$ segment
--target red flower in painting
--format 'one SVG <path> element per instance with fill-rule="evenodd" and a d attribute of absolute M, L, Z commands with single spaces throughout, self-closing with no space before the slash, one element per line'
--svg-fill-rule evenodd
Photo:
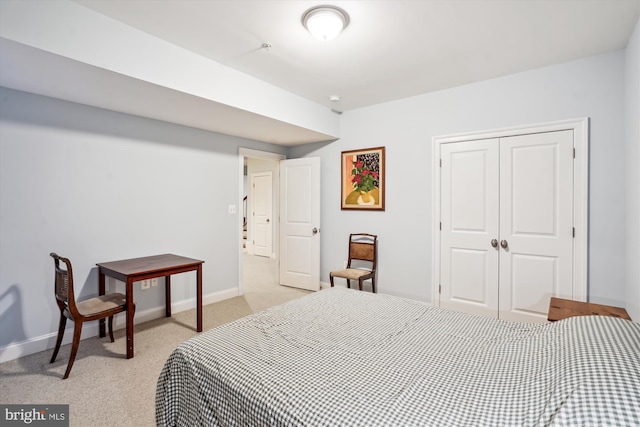
<path fill-rule="evenodd" d="M 372 190 L 376 187 L 375 182 L 378 178 L 378 172 L 372 170 L 365 166 L 363 161 L 353 161 L 353 168 L 351 172 L 353 177 L 351 181 L 353 184 L 355 191 L 362 192 L 367 192 Z"/>

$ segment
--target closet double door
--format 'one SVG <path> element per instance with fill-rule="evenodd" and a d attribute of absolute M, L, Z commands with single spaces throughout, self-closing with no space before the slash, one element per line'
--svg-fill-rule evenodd
<path fill-rule="evenodd" d="M 441 152 L 441 201 L 440 306 L 462 311 L 515 321 L 545 321 L 551 296 L 571 298 L 573 286 L 573 134 L 571 130 L 442 144 Z"/>

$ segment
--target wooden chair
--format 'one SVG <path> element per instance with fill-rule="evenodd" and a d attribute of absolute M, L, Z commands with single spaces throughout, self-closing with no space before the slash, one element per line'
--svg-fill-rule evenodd
<path fill-rule="evenodd" d="M 363 289 L 363 281 L 371 278 L 372 286 L 372 292 L 376 294 L 376 288 L 375 284 L 377 261 L 377 236 L 372 234 L 360 233 L 358 234 L 350 234 L 349 241 L 349 251 L 346 269 L 330 272 L 330 279 L 331 287 L 334 287 L 334 277 L 343 278 L 347 280 L 347 284 L 350 289 L 352 280 L 358 280 L 359 290 Z M 364 261 L 364 264 L 370 266 L 370 269 L 361 268 L 360 266 L 356 267 L 357 263 L 353 261 Z"/>
<path fill-rule="evenodd" d="M 61 257 L 54 252 L 49 255 L 54 258 L 55 268 L 55 297 L 60 310 L 60 320 L 56 344 L 50 363 L 54 362 L 60 348 L 65 330 L 67 318 L 74 322 L 74 331 L 72 347 L 67 368 L 62 379 L 66 379 L 70 374 L 77 352 L 81 336 L 82 328 L 84 322 L 103 319 L 108 317 L 108 324 L 110 340 L 114 343 L 113 326 L 113 315 L 126 311 L 126 296 L 121 293 L 113 293 L 92 298 L 79 302 L 75 301 L 72 266 L 69 259 Z M 61 267 L 60 262 L 64 262 L 66 270 Z"/>

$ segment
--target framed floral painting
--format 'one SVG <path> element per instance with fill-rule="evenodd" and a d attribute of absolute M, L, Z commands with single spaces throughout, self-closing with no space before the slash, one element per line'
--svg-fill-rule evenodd
<path fill-rule="evenodd" d="M 365 149 L 346 151 L 342 151 L 341 172 L 341 210 L 385 210 L 385 146 Z"/>

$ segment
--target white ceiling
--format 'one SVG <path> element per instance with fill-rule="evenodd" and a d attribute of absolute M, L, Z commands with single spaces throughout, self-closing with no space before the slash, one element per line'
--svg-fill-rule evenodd
<path fill-rule="evenodd" d="M 206 0 L 75 0 L 80 4 L 128 25 L 325 106 L 343 111 L 419 94 L 443 89 L 624 48 L 640 16 L 640 0 L 382 0 L 334 1 Z M 340 6 L 350 14 L 350 24 L 341 36 L 331 42 L 321 42 L 311 37 L 301 25 L 301 15 L 310 7 L 326 3 Z M 340 95 L 341 101 L 333 104 L 328 100 L 330 95 Z M 272 44 L 271 50 L 260 48 L 264 42 Z"/>
<path fill-rule="evenodd" d="M 340 37 L 327 43 L 316 40 L 302 27 L 301 18 L 306 9 L 323 4 L 325 0 L 0 0 L 0 86 L 134 115 L 280 145 L 295 145 L 340 139 L 340 116 L 330 110 L 339 112 L 470 83 L 625 48 L 640 15 L 640 0 L 326 0 L 348 11 L 351 23 Z M 333 94 L 342 97 L 336 104 L 329 101 Z M 261 48 L 265 42 L 273 46 L 269 50 Z"/>

